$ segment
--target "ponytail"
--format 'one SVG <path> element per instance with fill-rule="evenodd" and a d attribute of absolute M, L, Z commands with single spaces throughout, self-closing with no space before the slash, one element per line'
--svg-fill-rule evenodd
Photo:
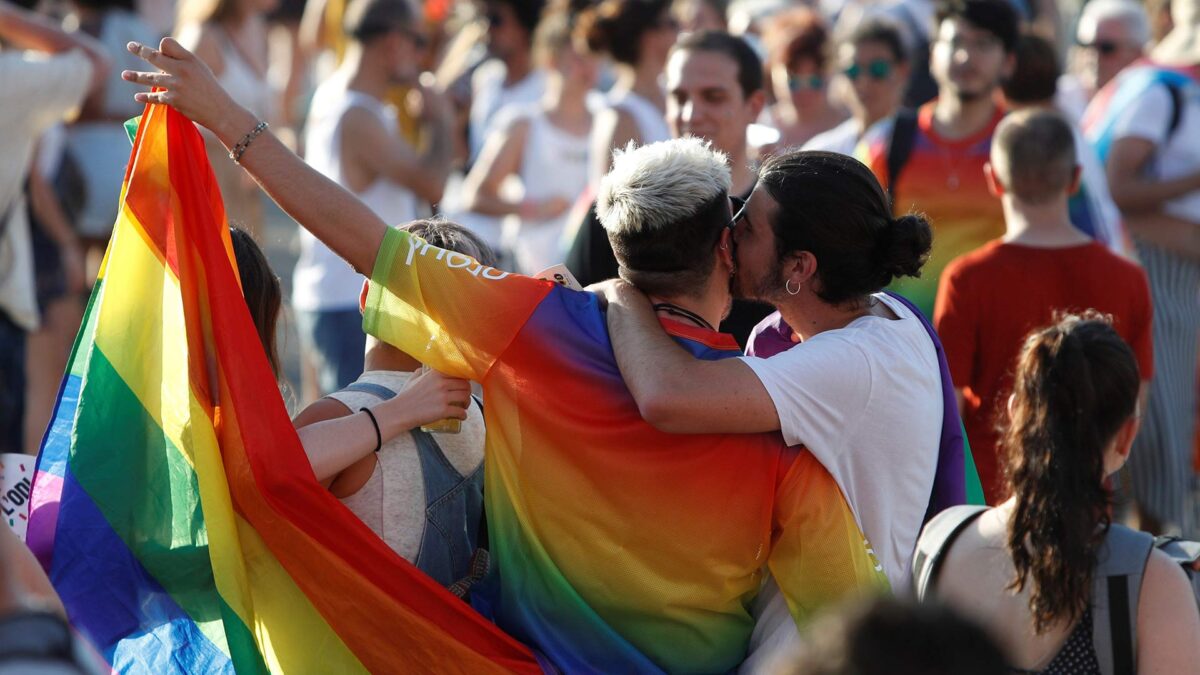
<path fill-rule="evenodd" d="M 1027 338 L 1018 362 L 1009 422 L 1001 441 L 1008 454 L 1008 482 L 1015 499 L 1015 509 L 1009 525 L 1008 544 L 1017 574 L 1009 588 L 1019 592 L 1031 583 L 1030 609 L 1039 635 L 1059 620 L 1078 621 L 1089 601 L 1096 551 L 1110 522 L 1108 492 L 1104 486 L 1104 455 L 1116 433 L 1135 411 L 1140 381 L 1133 353 L 1102 316 L 1090 311 L 1081 316 L 1069 315 L 1050 327 L 1034 332 Z"/>

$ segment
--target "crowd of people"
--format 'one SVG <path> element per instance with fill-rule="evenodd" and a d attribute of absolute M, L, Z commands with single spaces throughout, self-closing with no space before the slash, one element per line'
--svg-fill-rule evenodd
<path fill-rule="evenodd" d="M 274 372 L 282 381 L 277 324 L 290 311 L 301 336 L 302 403 L 293 420 L 316 478 L 394 550 L 562 672 L 987 672 L 1001 662 L 1021 673 L 1190 672 L 1200 664 L 1200 610 L 1186 571 L 1150 535 L 1200 536 L 1197 499 L 1200 276 L 1200 0 L 1044 0 L 674 0 L 314 0 L 302 5 L 253 0 L 78 0 L 27 7 L 0 3 L 0 431 L 0 452 L 36 454 L 120 200 L 131 118 L 144 103 L 172 106 L 200 127 L 221 192 L 246 302 Z M 300 255 L 294 270 L 273 270 L 261 250 L 268 197 L 295 221 Z M 20 574 L 0 575 L 0 598 L 34 595 L 52 614 L 63 611 L 20 547 L 0 538 Z M 871 598 L 890 592 L 934 607 Z M 966 506 L 977 475 L 982 504 Z"/>

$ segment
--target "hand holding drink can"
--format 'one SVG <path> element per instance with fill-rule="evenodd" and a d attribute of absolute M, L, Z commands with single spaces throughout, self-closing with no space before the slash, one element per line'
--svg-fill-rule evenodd
<path fill-rule="evenodd" d="M 439 433 L 456 434 L 461 432 L 462 420 L 455 418 L 447 418 L 428 423 L 420 426 L 420 430 L 429 433 Z M 469 407 L 469 397 L 462 402 L 453 402 L 453 405 L 465 408 Z M 416 372 L 417 376 L 430 370 L 429 366 L 423 366 Z"/>

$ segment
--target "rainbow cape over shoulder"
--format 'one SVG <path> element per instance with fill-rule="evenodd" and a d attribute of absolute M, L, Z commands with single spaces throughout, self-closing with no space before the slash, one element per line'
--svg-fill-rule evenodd
<path fill-rule="evenodd" d="M 195 125 L 166 106 L 148 106 L 138 129 L 114 232 L 73 351 L 37 465 L 28 541 L 48 571 L 72 621 L 116 671 L 156 673 L 370 672 L 540 672 L 529 650 L 488 623 L 465 604 L 398 556 L 316 481 L 290 420 L 243 301 L 219 193 Z"/>

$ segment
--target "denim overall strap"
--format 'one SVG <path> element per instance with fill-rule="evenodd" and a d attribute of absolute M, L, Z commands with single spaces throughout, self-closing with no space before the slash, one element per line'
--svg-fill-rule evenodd
<path fill-rule="evenodd" d="M 426 524 L 421 546 L 416 562 L 418 567 L 444 586 L 448 586 L 468 575 L 471 570 L 471 558 L 475 550 L 482 507 L 483 466 L 464 478 L 451 464 L 432 435 L 415 428 L 411 433 L 416 443 L 421 464 L 426 498 Z"/>

